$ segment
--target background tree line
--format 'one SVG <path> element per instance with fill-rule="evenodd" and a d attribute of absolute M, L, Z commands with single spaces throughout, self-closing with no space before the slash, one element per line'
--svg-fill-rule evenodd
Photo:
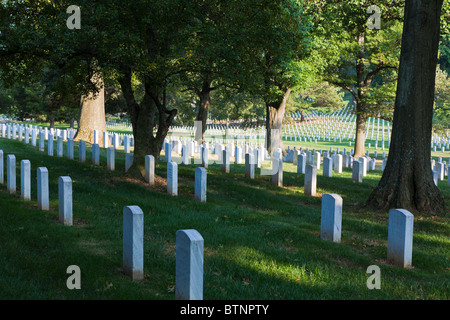
<path fill-rule="evenodd" d="M 135 162 L 130 170 L 131 174 L 141 177 L 144 170 L 144 154 L 159 156 L 163 141 L 172 125 L 200 119 L 205 130 L 208 117 L 229 121 L 240 119 L 264 121 L 269 152 L 283 146 L 281 134 L 286 112 L 315 108 L 339 108 L 350 100 L 356 115 L 356 137 L 354 157 L 363 155 L 367 118 L 376 116 L 392 120 L 395 102 L 406 5 L 413 11 L 419 6 L 414 0 L 403 2 L 388 0 L 317 1 L 313 0 L 169 0 L 161 1 L 137 0 L 126 2 L 116 0 L 40 1 L 23 0 L 0 2 L 0 68 L 2 83 L 0 94 L 1 108 L 22 117 L 45 115 L 48 121 L 75 117 L 81 96 L 95 95 L 104 83 L 107 111 L 125 111 L 133 124 Z M 448 28 L 450 13 L 449 1 L 428 4 L 440 18 L 439 58 L 434 99 L 434 122 L 437 127 L 446 128 L 449 119 L 448 96 L 449 43 Z M 71 30 L 66 25 L 68 15 L 65 10 L 72 4 L 79 6 L 82 14 L 81 29 Z M 367 24 L 369 15 L 366 8 L 375 4 L 381 11 L 381 29 L 370 29 Z M 203 140 L 203 133 L 195 139 Z"/>

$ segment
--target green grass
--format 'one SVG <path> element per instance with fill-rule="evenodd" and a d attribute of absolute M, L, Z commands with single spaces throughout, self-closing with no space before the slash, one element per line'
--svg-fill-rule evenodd
<path fill-rule="evenodd" d="M 381 177 L 381 171 L 369 172 L 362 184 L 352 183 L 350 168 L 332 178 L 322 177 L 322 169 L 318 170 L 318 197 L 310 197 L 303 194 L 303 178 L 289 162 L 284 164 L 284 187 L 272 187 L 269 177 L 257 174 L 255 180 L 244 179 L 244 165 L 232 165 L 230 174 L 222 173 L 219 165 L 210 165 L 208 172 L 208 191 L 206 204 L 194 201 L 194 166 L 179 165 L 179 197 L 167 196 L 165 184 L 166 164 L 160 160 L 156 168 L 157 180 L 155 187 L 124 177 L 124 152 L 116 151 L 116 172 L 106 171 L 106 150 L 101 149 L 101 166 L 91 165 L 91 148 L 87 148 L 86 162 L 54 157 L 22 142 L 0 139 L 0 148 L 5 154 L 15 154 L 17 159 L 17 194 L 9 195 L 4 184 L 0 186 L 0 299 L 174 299 L 175 273 L 175 232 L 180 229 L 197 229 L 205 240 L 204 275 L 204 299 L 450 299 L 450 231 L 448 215 L 438 216 L 427 214 L 414 216 L 413 268 L 403 269 L 386 262 L 388 217 L 387 212 L 374 212 L 364 207 L 364 202 Z M 122 212 L 125 205 L 137 205 L 144 211 L 144 281 L 133 282 L 122 273 Z M 339 193 L 344 201 L 341 244 L 320 240 L 320 196 L 325 193 Z M 58 223 L 57 179 L 64 175 L 71 176 L 73 183 L 74 226 L 69 227 Z M 36 200 L 36 168 L 44 165 L 49 170 L 51 211 L 38 210 Z M 20 201 L 20 162 L 23 158 L 30 160 L 32 168 L 32 201 Z M 365 284 L 369 276 L 366 272 L 369 265 L 378 265 L 381 270 L 381 290 L 369 290 Z M 81 270 L 81 290 L 68 290 L 66 268 L 77 264 Z M 450 209 L 450 188 L 445 181 L 440 181 L 439 186 Z M 77 143 L 74 158 L 78 159 Z"/>

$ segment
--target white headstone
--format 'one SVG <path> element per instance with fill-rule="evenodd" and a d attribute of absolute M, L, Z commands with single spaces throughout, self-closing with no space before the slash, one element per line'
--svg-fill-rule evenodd
<path fill-rule="evenodd" d="M 306 170 L 307 157 L 306 154 L 302 153 L 297 156 L 297 173 L 301 174 L 305 174 Z"/>
<path fill-rule="evenodd" d="M 38 208 L 42 210 L 49 210 L 49 181 L 48 172 L 47 168 L 43 167 L 38 167 L 37 170 L 37 198 Z"/>
<path fill-rule="evenodd" d="M 110 147 L 108 148 L 107 149 L 107 169 L 113 171 L 115 170 L 115 151 L 114 147 Z"/>
<path fill-rule="evenodd" d="M 245 177 L 247 178 L 254 179 L 255 175 L 255 166 L 253 158 L 253 154 L 249 153 L 245 154 Z"/>
<path fill-rule="evenodd" d="M 367 174 L 367 164 L 368 162 L 366 157 L 360 157 L 359 160 L 361 162 L 362 166 L 362 175 L 364 178 Z"/>
<path fill-rule="evenodd" d="M 58 187 L 59 209 L 59 222 L 65 225 L 71 226 L 73 222 L 72 192 L 72 179 L 68 176 L 61 176 L 58 180 Z"/>
<path fill-rule="evenodd" d="M 93 132 L 93 137 L 94 139 L 93 144 L 99 144 L 99 131 L 94 129 Z"/>
<path fill-rule="evenodd" d="M 80 140 L 79 143 L 79 161 L 81 162 L 85 162 L 86 158 L 86 142 L 82 140 Z"/>
<path fill-rule="evenodd" d="M 67 141 L 67 155 L 68 159 L 72 159 L 73 161 L 74 157 L 74 148 L 73 139 L 70 139 L 70 137 Z"/>
<path fill-rule="evenodd" d="M 341 240 L 342 210 L 343 202 L 342 197 L 336 194 L 325 194 L 322 196 L 321 217 L 321 239 L 334 242 L 340 242 Z"/>
<path fill-rule="evenodd" d="M 272 184 L 279 187 L 283 186 L 283 163 L 282 159 L 276 158 L 272 160 Z"/>
<path fill-rule="evenodd" d="M 209 152 L 208 148 L 204 146 L 204 147 L 201 148 L 201 164 L 204 168 L 208 168 L 208 162 Z"/>
<path fill-rule="evenodd" d="M 144 233 L 144 216 L 142 210 L 137 206 L 125 206 L 123 210 L 123 270 L 125 274 L 131 276 L 132 280 L 144 280 L 144 271 L 143 267 L 144 263 L 143 237 Z"/>
<path fill-rule="evenodd" d="M 146 155 L 145 158 L 145 181 L 149 183 L 151 186 L 154 185 L 155 165 L 155 159 L 153 155 Z"/>
<path fill-rule="evenodd" d="M 63 138 L 59 136 L 57 136 L 57 157 L 63 157 Z"/>
<path fill-rule="evenodd" d="M 176 273 L 175 296 L 177 300 L 203 300 L 203 270 L 204 240 L 198 231 L 191 229 L 189 230 L 178 230 L 176 233 Z"/>
<path fill-rule="evenodd" d="M 230 171 L 230 152 L 226 149 L 222 151 L 222 163 L 221 168 L 222 172 L 229 173 Z"/>
<path fill-rule="evenodd" d="M 39 151 L 42 151 L 42 153 L 45 149 L 45 142 L 44 133 L 45 132 L 41 131 L 39 133 Z"/>
<path fill-rule="evenodd" d="M 328 177 L 332 177 L 332 171 L 333 173 L 332 166 L 332 161 L 331 157 L 324 157 L 323 162 L 323 176 Z"/>
<path fill-rule="evenodd" d="M 134 160 L 134 154 L 132 153 L 125 153 L 125 172 L 127 172 L 132 165 Z"/>
<path fill-rule="evenodd" d="M 48 154 L 49 156 L 53 156 L 54 148 L 53 143 L 54 145 L 54 139 L 53 141 L 54 135 L 50 133 L 48 136 Z"/>
<path fill-rule="evenodd" d="M 21 199 L 26 200 L 31 200 L 31 165 L 29 160 L 21 160 Z"/>
<path fill-rule="evenodd" d="M 353 162 L 352 171 L 352 179 L 353 181 L 361 183 L 362 181 L 362 168 L 363 164 L 359 161 L 354 160 Z"/>
<path fill-rule="evenodd" d="M 16 192 L 16 159 L 15 155 L 7 155 L 7 189 L 10 194 L 15 194 Z"/>
<path fill-rule="evenodd" d="M 109 135 L 107 131 L 104 131 L 103 134 L 103 148 L 108 148 L 109 146 Z"/>
<path fill-rule="evenodd" d="M 402 209 L 391 209 L 389 212 L 388 239 L 388 260 L 392 261 L 395 264 L 405 268 L 411 266 L 412 262 L 413 227 L 414 217 L 409 211 Z"/>
<path fill-rule="evenodd" d="M 167 165 L 167 191 L 170 195 L 177 196 L 178 194 L 178 168 L 176 163 L 174 162 L 169 162 Z"/>
<path fill-rule="evenodd" d="M 314 196 L 316 195 L 317 175 L 317 168 L 313 165 L 306 165 L 306 169 L 304 183 L 304 193 L 307 195 Z"/>
<path fill-rule="evenodd" d="M 100 149 L 99 144 L 93 144 L 92 147 L 92 163 L 96 165 L 99 165 L 100 163 Z"/>
<path fill-rule="evenodd" d="M 343 156 L 340 154 L 336 154 L 334 157 L 334 162 L 333 160 L 334 167 L 334 171 L 337 173 L 342 173 L 343 161 Z"/>
<path fill-rule="evenodd" d="M 166 162 L 168 163 L 172 161 L 172 157 L 171 159 L 172 153 L 172 144 L 170 142 L 166 142 L 164 145 L 165 159 Z"/>
<path fill-rule="evenodd" d="M 205 168 L 203 167 L 199 167 L 195 168 L 195 200 L 199 201 L 200 202 L 206 202 L 207 179 L 207 172 Z"/>

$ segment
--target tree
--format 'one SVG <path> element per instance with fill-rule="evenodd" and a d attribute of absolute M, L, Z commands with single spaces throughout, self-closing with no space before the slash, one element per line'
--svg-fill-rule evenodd
<path fill-rule="evenodd" d="M 393 96 L 400 51 L 401 27 L 401 18 L 402 6 L 389 0 L 368 1 L 362 0 L 348 1 L 328 0 L 319 2 L 311 1 L 309 11 L 316 14 L 313 20 L 315 26 L 317 62 L 321 66 L 324 80 L 342 88 L 351 94 L 355 102 L 356 124 L 356 135 L 354 153 L 355 158 L 365 154 L 365 142 L 366 124 L 369 117 L 381 114 L 387 116 L 390 112 L 385 109 L 393 104 L 383 103 L 379 101 L 389 101 Z M 381 21 L 381 29 L 370 29 L 367 24 L 370 17 L 367 10 L 372 5 L 376 5 L 380 9 Z M 385 90 L 387 85 L 390 90 Z"/>
<path fill-rule="evenodd" d="M 8 116 L 17 118 L 22 121 L 40 116 L 43 114 L 43 110 L 42 95 L 45 88 L 38 82 L 33 82 L 26 85 L 19 83 L 15 83 L 8 87 L 4 87 L 0 81 L 0 113 L 7 114 Z"/>
<path fill-rule="evenodd" d="M 75 41 L 71 42 L 77 34 L 68 29 L 66 25 L 68 2 L 61 1 L 56 3 L 39 1 L 3 1 L 0 5 L 0 57 L 0 67 L 3 71 L 2 77 L 6 83 L 13 83 L 17 81 L 24 83 L 29 83 L 39 77 L 46 88 L 41 98 L 45 114 L 53 127 L 56 118 L 70 120 L 72 127 L 74 119 L 79 112 L 73 112 L 74 104 L 77 110 L 80 105 L 80 96 L 96 93 L 96 86 L 90 83 L 91 75 L 90 68 L 86 68 L 86 62 L 92 58 L 92 53 Z M 81 132 L 85 132 L 83 120 L 80 127 Z M 90 117 L 97 116 L 91 112 Z M 75 95 L 77 102 L 73 103 Z M 79 39 L 84 39 L 82 35 Z M 79 133 L 79 137 L 84 135 Z"/>
<path fill-rule="evenodd" d="M 166 90 L 173 75 L 182 71 L 186 44 L 185 40 L 189 38 L 193 18 L 191 2 L 183 0 L 174 0 L 160 1 L 138 0 L 130 2 L 115 0 L 101 1 L 79 0 L 78 4 L 83 15 L 81 29 L 70 30 L 66 27 L 68 1 L 38 1 L 2 2 L 0 16 L 1 29 L 0 40 L 0 66 L 12 74 L 19 74 L 14 68 L 24 65 L 29 69 L 41 61 L 54 65 L 72 75 L 75 90 L 81 95 L 87 96 L 91 93 L 100 91 L 102 81 L 91 81 L 96 74 L 102 74 L 106 83 L 111 78 L 119 83 L 132 122 L 135 145 L 135 156 L 133 166 L 129 171 L 131 175 L 143 177 L 144 168 L 144 155 L 151 154 L 158 159 L 163 141 L 178 110 L 167 108 Z M 142 84 L 143 94 L 135 91 L 134 83 L 136 79 Z"/>
<path fill-rule="evenodd" d="M 106 127 L 105 106 L 105 92 L 103 80 L 103 76 L 99 73 L 95 73 L 92 80 L 99 88 L 99 93 L 91 92 L 87 95 L 81 96 L 80 107 L 80 111 L 78 123 L 78 129 L 74 140 L 83 140 L 93 144 L 94 142 L 94 130 L 97 130 L 98 134 L 98 144 L 103 145 L 103 133 L 107 131 Z"/>
<path fill-rule="evenodd" d="M 232 78 L 236 76 L 237 64 L 235 57 L 236 52 L 240 50 L 237 47 L 237 40 L 239 37 L 238 26 L 234 20 L 235 13 L 239 11 L 240 2 L 232 1 L 222 1 L 218 0 L 202 1 L 192 0 L 191 2 L 194 6 L 193 12 L 195 16 L 194 22 L 191 27 L 192 36 L 189 45 L 189 57 L 186 62 L 186 72 L 179 73 L 180 82 L 180 86 L 186 88 L 183 90 L 192 92 L 195 96 L 197 114 L 195 120 L 201 121 L 202 126 L 202 130 L 197 132 L 195 138 L 199 143 L 203 143 L 206 129 L 206 123 L 211 105 L 211 93 L 224 85 L 228 85 L 234 81 Z"/>
<path fill-rule="evenodd" d="M 184 90 L 184 88 L 180 86 L 175 85 L 168 88 L 166 93 L 167 101 L 168 108 L 178 110 L 176 119 L 175 117 L 172 125 L 192 126 L 198 114 L 198 102 L 197 105 L 195 100 L 199 98 L 193 92 Z"/>
<path fill-rule="evenodd" d="M 158 158 L 164 140 L 177 113 L 177 108 L 171 108 L 168 102 L 168 93 L 171 88 L 189 85 L 176 83 L 181 78 L 192 80 L 201 94 L 199 101 L 207 103 L 200 110 L 208 110 L 209 93 L 222 82 L 234 86 L 235 79 L 240 79 L 238 84 L 250 88 L 265 99 L 268 110 L 284 110 L 283 104 L 292 87 L 299 82 L 299 60 L 308 50 L 308 24 L 299 0 L 267 1 L 257 0 L 214 2 L 179 0 L 154 1 L 140 0 L 125 2 L 117 0 L 98 1 L 78 0 L 82 16 L 81 29 L 69 30 L 66 25 L 68 1 L 25 1 L 1 2 L 0 65 L 5 71 L 5 78 L 10 74 L 24 77 L 33 68 L 39 71 L 38 64 L 45 64 L 49 67 L 71 75 L 74 90 L 81 95 L 87 96 L 100 90 L 100 82 L 91 80 L 97 73 L 103 75 L 105 83 L 111 79 L 119 84 L 132 123 L 135 142 L 134 162 L 128 173 L 142 177 L 144 170 L 144 155 L 151 154 Z M 278 112 L 269 111 L 268 119 L 282 119 L 284 111 Z M 134 84 L 138 80 L 143 90 L 138 92 Z M 203 121 L 206 117 L 206 112 L 197 116 Z"/>
<path fill-rule="evenodd" d="M 253 66 L 250 74 L 253 79 L 248 80 L 253 82 L 249 89 L 251 93 L 261 96 L 264 102 L 266 110 L 266 148 L 270 154 L 278 148 L 284 151 L 282 140 L 282 127 L 286 109 L 286 104 L 293 89 L 301 85 L 308 76 L 307 71 L 309 67 L 305 59 L 310 55 L 311 43 L 311 26 L 308 15 L 304 12 L 303 1 L 286 0 L 282 1 L 271 1 L 259 2 L 250 6 L 254 12 L 248 16 L 254 15 L 259 23 L 245 29 L 247 40 L 249 47 L 247 57 Z"/>
<path fill-rule="evenodd" d="M 438 67 L 436 71 L 436 79 L 435 106 L 434 110 L 435 118 L 434 116 L 433 126 L 436 131 L 446 132 L 446 130 L 450 129 L 450 78 L 447 72 L 442 70 Z"/>
<path fill-rule="evenodd" d="M 258 121 L 264 118 L 265 114 L 264 101 L 258 96 L 252 95 L 245 91 L 241 92 L 228 88 L 223 88 L 214 92 L 210 115 L 212 119 L 219 120 L 234 121 L 249 125 L 256 125 L 258 126 L 263 123 Z M 256 124 L 254 121 L 256 118 Z"/>
<path fill-rule="evenodd" d="M 431 143 L 433 107 L 435 88 L 436 69 L 440 31 L 440 16 L 443 0 L 431 0 L 427 1 L 413 0 L 406 0 L 398 81 L 391 142 L 387 164 L 380 181 L 369 197 L 368 204 L 382 210 L 393 208 L 403 208 L 411 211 L 426 212 L 444 212 L 445 206 L 443 197 L 433 181 L 430 163 L 431 159 Z"/>
<path fill-rule="evenodd" d="M 301 114 L 301 121 L 304 121 L 304 112 L 314 110 L 322 112 L 329 112 L 340 109 L 347 106 L 348 102 L 344 100 L 344 94 L 343 90 L 327 82 L 319 81 L 306 88 L 300 89 L 294 92 L 290 97 L 288 101 L 288 106 L 287 110 L 292 111 L 300 110 Z"/>
<path fill-rule="evenodd" d="M 51 69 L 45 68 L 42 73 L 42 78 L 41 82 L 45 89 L 42 95 L 43 113 L 48 121 L 50 122 L 50 127 L 54 129 L 55 121 L 69 122 L 72 124 L 74 119 L 78 117 L 79 113 L 79 95 L 76 91 L 72 90 L 73 82 L 70 75 L 66 74 L 63 69 L 53 68 Z"/>
<path fill-rule="evenodd" d="M 440 68 L 448 73 L 450 72 L 450 35 L 443 35 L 439 49 L 439 54 L 440 54 L 438 62 L 440 64 Z"/>
<path fill-rule="evenodd" d="M 294 61 L 298 60 L 307 50 L 306 42 L 308 25 L 307 20 L 302 12 L 302 1 L 293 0 L 271 1 L 221 1 L 217 0 L 205 1 L 192 1 L 195 5 L 194 13 L 198 22 L 193 24 L 191 43 L 188 49 L 189 53 L 187 72 L 180 74 L 184 86 L 195 93 L 198 106 L 197 120 L 202 122 L 202 133 L 195 139 L 203 140 L 209 110 L 211 106 L 212 92 L 220 88 L 235 89 L 239 95 L 246 91 L 253 95 L 265 96 L 267 103 L 268 116 L 270 125 L 268 131 L 270 136 L 270 127 L 275 125 L 276 120 L 284 117 L 283 107 L 279 106 L 283 100 L 282 96 L 289 90 L 283 86 L 293 86 L 299 81 L 300 75 L 293 70 Z M 279 109 L 281 115 L 275 116 L 274 109 Z M 261 78 L 252 79 L 258 72 Z M 268 146 L 270 150 L 270 137 Z"/>
<path fill-rule="evenodd" d="M 104 64 L 104 69 L 113 69 L 117 76 L 117 80 L 121 87 L 133 128 L 134 144 L 134 161 L 132 166 L 129 170 L 129 174 L 138 177 L 143 177 L 145 169 L 145 155 L 151 154 L 158 160 L 164 140 L 177 113 L 177 109 L 169 109 L 167 102 L 167 90 L 174 75 L 183 72 L 186 55 L 185 47 L 189 40 L 193 16 L 189 1 L 176 0 L 164 1 L 146 1 L 142 0 L 129 2 L 110 0 L 107 4 L 100 23 L 97 23 L 97 28 L 102 30 L 104 37 L 99 40 L 98 52 L 99 62 Z M 138 79 L 144 90 L 143 98 L 139 100 L 133 86 L 133 79 Z"/>

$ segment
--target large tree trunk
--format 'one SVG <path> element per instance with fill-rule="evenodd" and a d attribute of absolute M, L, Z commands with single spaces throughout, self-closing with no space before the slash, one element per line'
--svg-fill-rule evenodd
<path fill-rule="evenodd" d="M 387 165 L 379 183 L 368 199 L 368 204 L 380 209 L 401 208 L 412 211 L 425 212 L 445 212 L 445 203 L 442 195 L 433 182 L 430 162 L 431 158 L 431 141 L 434 91 L 435 87 L 435 74 L 438 50 L 440 14 L 443 0 L 407 0 L 405 6 L 405 14 L 398 82 L 393 121 L 392 136 Z"/>
<path fill-rule="evenodd" d="M 364 111 L 365 106 L 363 102 L 358 102 L 356 108 L 356 124 L 355 143 L 353 156 L 357 159 L 365 154 L 365 149 L 366 129 L 367 117 Z"/>
<path fill-rule="evenodd" d="M 143 100 L 132 117 L 132 121 L 134 141 L 134 158 L 133 165 L 129 171 L 132 175 L 137 177 L 144 176 L 145 170 L 145 155 L 153 155 L 157 160 L 159 157 L 166 133 L 162 139 L 157 139 L 153 134 L 153 129 L 155 128 L 155 124 L 157 120 L 157 108 L 155 102 L 146 94 Z"/>
<path fill-rule="evenodd" d="M 303 110 L 299 111 L 301 112 L 301 115 L 300 122 L 305 122 L 304 110 L 303 112 Z"/>
<path fill-rule="evenodd" d="M 357 95 L 358 97 L 356 103 L 356 132 L 354 153 L 353 155 L 356 159 L 365 154 L 365 140 L 367 115 L 365 114 L 366 110 L 366 105 L 365 100 L 368 89 L 367 85 L 365 81 L 365 68 L 364 64 L 365 52 L 364 44 L 365 40 L 365 35 L 361 33 L 358 37 L 358 41 L 359 49 L 358 56 L 356 64 L 357 86 Z"/>
<path fill-rule="evenodd" d="M 103 81 L 101 76 L 97 74 L 97 78 L 92 80 L 99 84 L 102 87 L 97 95 L 91 94 L 81 97 L 81 107 L 78 125 L 78 130 L 74 140 L 83 140 L 92 144 L 94 143 L 94 130 L 98 130 L 98 142 L 101 146 L 103 142 L 103 134 L 106 130 L 105 110 Z"/>
<path fill-rule="evenodd" d="M 171 124 L 177 112 L 177 109 L 170 110 L 166 110 L 165 101 L 164 86 L 153 82 L 149 78 L 145 84 L 145 94 L 142 101 L 139 105 L 135 99 L 131 84 L 131 72 L 129 71 L 124 73 L 119 80 L 132 122 L 134 141 L 134 157 L 133 164 L 128 171 L 129 175 L 136 178 L 143 178 L 145 171 L 145 155 L 153 155 L 156 161 L 159 157 L 164 140 L 168 133 Z M 156 135 L 152 133 L 157 126 Z"/>
<path fill-rule="evenodd" d="M 199 102 L 199 108 L 198 113 L 196 119 L 197 121 L 201 121 L 202 125 L 202 129 L 201 132 L 196 132 L 195 140 L 200 144 L 204 143 L 204 137 L 206 130 L 206 125 L 208 114 L 209 109 L 211 104 L 211 100 L 210 93 L 212 89 L 210 80 L 203 80 L 202 90 L 198 92 Z"/>
<path fill-rule="evenodd" d="M 282 125 L 284 118 L 286 107 L 286 103 L 290 95 L 291 89 L 287 89 L 285 93 L 281 100 L 276 102 L 266 103 L 266 147 L 270 155 L 278 148 L 281 148 L 282 152 L 285 153 L 283 144 L 282 139 Z"/>

